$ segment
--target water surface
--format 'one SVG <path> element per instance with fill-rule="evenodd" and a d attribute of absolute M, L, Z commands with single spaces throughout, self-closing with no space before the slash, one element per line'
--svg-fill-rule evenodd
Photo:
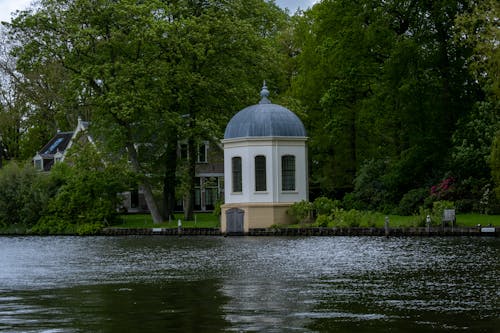
<path fill-rule="evenodd" d="M 448 332 L 459 331 L 496 332 L 500 326 L 499 297 L 500 240 L 493 238 L 418 238 L 336 237 L 280 238 L 252 237 L 129 237 L 0 237 L 0 332 L 194 332 L 246 331 L 255 332 Z"/>

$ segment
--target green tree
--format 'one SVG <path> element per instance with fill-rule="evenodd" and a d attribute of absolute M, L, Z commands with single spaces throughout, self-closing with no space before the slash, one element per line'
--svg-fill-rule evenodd
<path fill-rule="evenodd" d="M 44 214 L 47 207 L 47 203 L 54 194 L 58 185 L 53 179 L 44 174 L 38 174 L 30 164 L 22 167 L 14 162 L 11 162 L 0 171 L 0 226 L 6 226 L 13 225 L 18 223 L 27 227 L 34 226 Z"/>
<path fill-rule="evenodd" d="M 420 187 L 443 172 L 452 144 L 450 138 L 458 121 L 467 115 L 478 96 L 480 90 L 467 70 L 467 57 L 471 51 L 470 47 L 457 43 L 455 39 L 455 18 L 473 7 L 472 1 L 446 0 L 429 2 L 413 1 L 406 2 L 369 0 L 357 1 L 330 0 L 321 2 L 305 13 L 297 30 L 301 53 L 298 58 L 299 69 L 292 85 L 292 94 L 300 99 L 307 109 L 307 125 L 311 138 L 311 150 L 314 183 L 324 192 L 341 194 L 353 190 L 356 175 L 362 176 L 362 167 L 366 161 L 377 160 L 384 164 L 385 171 L 377 181 L 384 192 L 377 196 L 396 202 L 409 190 Z"/>
<path fill-rule="evenodd" d="M 498 132 L 493 141 L 491 151 L 491 157 L 490 164 L 492 176 L 494 181 L 496 185 L 495 187 L 495 191 L 497 198 L 500 198 L 500 135 Z"/>
<path fill-rule="evenodd" d="M 255 103 L 258 89 L 263 79 L 270 75 L 270 82 L 277 87 L 282 75 L 281 61 L 284 57 L 279 53 L 278 36 L 285 26 L 286 16 L 276 5 L 259 0 L 250 1 L 179 1 L 173 10 L 176 14 L 171 32 L 172 38 L 165 41 L 167 47 L 176 50 L 175 58 L 168 62 L 174 66 L 175 107 L 185 120 L 179 129 L 180 137 L 186 139 L 189 151 L 187 160 L 179 166 L 184 175 L 181 187 L 185 205 L 185 219 L 193 220 L 195 166 L 197 155 L 197 146 L 203 141 L 219 138 L 228 119 L 233 114 L 244 106 Z"/>
<path fill-rule="evenodd" d="M 50 176 L 59 186 L 54 196 L 48 200 L 46 211 L 31 231 L 37 233 L 55 233 L 70 230 L 83 230 L 98 231 L 103 227 L 115 222 L 118 213 L 117 208 L 121 202 L 119 193 L 125 191 L 133 179 L 130 174 L 124 160 L 108 160 L 108 156 L 98 152 L 97 148 L 89 143 L 82 145 L 74 145 L 63 163 L 56 164 L 52 169 Z"/>
<path fill-rule="evenodd" d="M 154 188 L 163 175 L 164 192 L 169 199 L 164 206 L 172 207 L 173 172 L 178 168 L 175 162 L 178 137 L 188 138 L 191 155 L 190 173 L 194 162 L 196 142 L 204 137 L 220 133 L 219 122 L 247 103 L 250 94 L 266 75 L 278 73 L 279 60 L 271 44 L 271 38 L 277 29 L 273 19 L 284 14 L 274 5 L 261 0 L 245 1 L 155 1 L 141 2 L 126 0 L 113 2 L 101 0 L 41 0 L 39 8 L 19 13 L 10 26 L 10 36 L 23 42 L 15 49 L 19 69 L 28 74 L 32 68 L 47 66 L 55 61 L 69 74 L 68 84 L 73 92 L 73 100 L 90 107 L 94 132 L 106 142 L 110 151 L 126 153 L 133 169 L 139 176 L 148 206 L 156 223 L 163 219 L 153 194 Z M 186 187 L 188 200 L 192 202 L 192 181 Z"/>
<path fill-rule="evenodd" d="M 80 101 L 91 105 L 93 126 L 96 132 L 104 138 L 110 150 L 116 152 L 122 151 L 127 154 L 133 169 L 140 176 L 147 203 L 155 222 L 160 222 L 162 219 L 154 199 L 150 175 L 150 165 L 140 157 L 138 149 L 139 145 L 150 144 L 159 148 L 156 153 L 161 155 L 161 149 L 154 140 L 162 141 L 160 128 L 168 129 L 178 118 L 168 116 L 167 110 L 170 96 L 167 76 L 171 73 L 163 54 L 171 52 L 160 47 L 166 33 L 169 17 L 161 1 L 150 1 L 144 4 L 131 1 L 114 2 L 77 0 L 73 1 L 61 1 L 47 0 L 41 2 L 39 9 L 20 13 L 12 22 L 10 27 L 12 36 L 21 36 L 24 43 L 15 50 L 18 59 L 18 67 L 28 72 L 34 67 L 44 66 L 56 60 L 69 73 L 71 85 L 75 90 Z M 33 37 L 27 41 L 26 36 Z"/>

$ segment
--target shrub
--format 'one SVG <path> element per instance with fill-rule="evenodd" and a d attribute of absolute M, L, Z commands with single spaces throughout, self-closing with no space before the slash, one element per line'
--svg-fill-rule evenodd
<path fill-rule="evenodd" d="M 313 208 L 317 216 L 322 215 L 327 215 L 331 214 L 334 209 L 342 207 L 341 206 L 341 202 L 338 200 L 333 200 L 326 197 L 319 197 L 314 200 L 313 204 Z"/>
<path fill-rule="evenodd" d="M 44 235 L 73 234 L 74 232 L 74 227 L 69 222 L 65 221 L 53 216 L 44 216 L 38 221 L 39 222 L 27 231 L 31 234 Z"/>
<path fill-rule="evenodd" d="M 112 223 L 117 219 L 118 214 L 116 209 L 120 201 L 119 193 L 124 191 L 129 177 L 124 167 L 117 163 L 106 163 L 93 147 L 85 147 L 76 154 L 68 155 L 68 163 L 59 163 L 53 167 L 50 174 L 54 182 L 58 183 L 59 187 L 56 194 L 49 200 L 44 215 L 31 230 L 33 233 L 44 234 L 76 233 L 85 234 L 94 234 L 103 227 Z"/>
<path fill-rule="evenodd" d="M 431 196 L 433 196 L 437 198 L 437 200 L 441 200 L 449 198 L 453 196 L 455 188 L 454 184 L 456 180 L 452 177 L 448 177 L 443 180 L 438 184 L 433 186 L 430 188 L 430 192 Z"/>
<path fill-rule="evenodd" d="M 411 215 L 418 212 L 419 207 L 423 205 L 425 200 L 428 195 L 428 190 L 424 188 L 416 189 L 411 190 L 404 195 L 401 199 L 398 207 L 396 211 L 397 215 Z"/>
<path fill-rule="evenodd" d="M 76 229 L 76 233 L 81 236 L 86 235 L 95 235 L 101 232 L 101 231 L 104 227 L 105 226 L 101 223 L 83 223 L 85 224 L 78 225 Z"/>
<path fill-rule="evenodd" d="M 363 212 L 361 218 L 360 226 L 365 227 L 375 227 L 377 226 L 377 222 L 380 221 L 384 220 L 384 214 L 376 212 Z"/>
<path fill-rule="evenodd" d="M 313 205 L 310 202 L 303 200 L 302 201 L 294 203 L 287 211 L 288 214 L 298 223 L 306 223 L 311 221 L 311 213 L 313 209 Z"/>
<path fill-rule="evenodd" d="M 362 216 L 363 213 L 357 210 L 353 209 L 347 211 L 342 209 L 334 209 L 333 225 L 337 227 L 359 227 L 361 222 Z"/>
<path fill-rule="evenodd" d="M 354 180 L 354 190 L 351 197 L 348 198 L 344 198 L 346 204 L 351 204 L 344 207 L 359 210 L 379 210 L 383 207 L 390 205 L 391 201 L 389 184 L 390 182 L 386 176 L 390 167 L 389 161 L 382 159 L 371 159 L 364 162 L 364 163 L 359 169 Z"/>
<path fill-rule="evenodd" d="M 431 218 L 431 225 L 436 226 L 441 225 L 444 211 L 446 209 L 454 209 L 454 203 L 449 201 L 434 201 L 432 209 L 420 207 L 419 211 L 418 220 L 418 226 L 426 226 L 426 217 L 429 215 Z"/>
<path fill-rule="evenodd" d="M 21 168 L 16 164 L 12 162 L 0 171 L 0 225 L 8 226 L 19 223 L 28 227 L 32 226 L 37 223 L 40 218 L 44 213 L 48 202 L 58 189 L 56 184 L 48 175 L 37 173 L 31 165 L 27 165 Z"/>
<path fill-rule="evenodd" d="M 319 215 L 318 215 L 316 219 L 315 224 L 318 227 L 328 227 L 333 221 L 332 217 L 330 215 L 326 215 L 323 214 Z"/>

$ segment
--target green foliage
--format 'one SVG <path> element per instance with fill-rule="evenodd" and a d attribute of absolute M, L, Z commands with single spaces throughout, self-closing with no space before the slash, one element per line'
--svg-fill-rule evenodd
<path fill-rule="evenodd" d="M 272 3 L 259 0 L 209 1 L 134 1 L 83 0 L 64 2 L 53 0 L 41 0 L 36 9 L 18 13 L 8 28 L 8 35 L 16 42 L 13 46 L 18 62 L 18 72 L 26 76 L 33 73 L 38 73 L 43 86 L 54 83 L 54 93 L 63 103 L 49 103 L 59 108 L 68 107 L 68 114 L 81 107 L 92 122 L 92 131 L 105 143 L 107 150 L 115 154 L 127 153 L 132 167 L 142 185 L 146 201 L 155 222 L 161 222 L 162 218 L 154 198 L 155 187 L 165 186 L 167 209 L 172 209 L 176 179 L 182 196 L 194 198 L 194 153 L 190 154 L 187 177 L 175 179 L 183 166 L 176 167 L 178 138 L 186 139 L 193 153 L 196 142 L 219 137 L 225 123 L 235 111 L 255 102 L 262 79 L 268 78 L 271 90 L 282 90 L 288 84 L 282 66 L 286 56 L 279 49 L 279 33 L 284 28 L 287 18 L 284 12 Z M 62 81 L 53 82 L 48 68 L 60 71 Z"/>
<path fill-rule="evenodd" d="M 433 202 L 433 205 L 431 209 L 422 207 L 419 208 L 418 221 L 418 226 L 422 227 L 426 226 L 426 217 L 429 216 L 431 217 L 431 226 L 439 226 L 442 224 L 444 209 L 454 209 L 455 207 L 454 202 L 446 201 L 437 201 Z"/>
<path fill-rule="evenodd" d="M 60 183 L 57 191 L 46 203 L 46 208 L 43 215 L 29 232 L 37 234 L 62 234 L 75 232 L 79 234 L 95 234 L 103 227 L 113 223 L 117 217 L 117 208 L 120 201 L 119 193 L 127 189 L 127 185 L 131 180 L 123 161 L 104 162 L 104 156 L 98 153 L 92 144 L 82 145 L 74 145 L 71 152 L 67 157 L 67 163 L 59 163 L 52 168 L 50 176 L 53 181 Z"/>
<path fill-rule="evenodd" d="M 318 215 L 314 225 L 321 227 L 375 227 L 380 225 L 380 221 L 383 221 L 383 215 L 380 213 L 375 213 L 368 211 L 362 211 L 354 209 L 346 210 L 339 208 L 335 208 L 330 215 L 324 214 Z"/>
<path fill-rule="evenodd" d="M 359 1 L 322 1 L 304 14 L 297 25 L 297 42 L 301 51 L 297 59 L 299 71 L 292 81 L 292 94 L 307 106 L 307 126 L 311 137 L 310 149 L 313 186 L 319 187 L 323 192 L 341 195 L 353 191 L 353 195 L 345 198 L 346 207 L 377 210 L 389 212 L 399 204 L 403 196 L 411 190 L 423 188 L 454 168 L 449 157 L 452 149 L 450 138 L 456 131 L 458 120 L 467 119 L 473 105 L 484 97 L 468 69 L 466 60 L 472 52 L 472 46 L 457 41 L 467 35 L 456 36 L 455 19 L 470 12 L 478 3 L 466 0 L 422 2 L 391 2 L 363 0 Z"/>
<path fill-rule="evenodd" d="M 53 171 L 55 175 L 62 173 L 65 182 L 60 188 L 57 194 L 49 204 L 50 211 L 65 220 L 74 223 L 98 223 L 109 224 L 116 216 L 116 208 L 121 200 L 118 193 L 123 192 L 131 182 L 132 179 L 124 160 L 116 160 L 111 163 L 105 161 L 103 155 L 98 153 L 94 146 L 88 144 L 81 147 L 76 147 L 68 157 L 68 164 L 57 165 Z"/>
<path fill-rule="evenodd" d="M 212 213 L 215 217 L 216 216 L 219 220 L 221 216 L 221 207 L 224 203 L 223 199 L 217 199 L 214 205 L 214 209 Z"/>
<path fill-rule="evenodd" d="M 452 161 L 454 172 L 460 179 L 467 179 L 471 177 L 478 179 L 490 179 L 490 173 L 489 162 L 492 149 L 492 144 L 495 137 L 495 133 L 500 129 L 500 104 L 488 102 L 478 102 L 474 107 L 470 115 L 459 122 L 458 127 L 452 138 L 454 146 L 452 152 Z"/>
<path fill-rule="evenodd" d="M 492 177 L 495 183 L 495 189 L 496 195 L 500 200 L 500 131 L 495 135 L 491 149 L 490 165 Z"/>
<path fill-rule="evenodd" d="M 318 227 L 327 227 L 333 223 L 333 220 L 332 215 L 321 214 L 319 215 L 318 215 L 315 221 L 314 225 Z"/>
<path fill-rule="evenodd" d="M 32 228 L 28 230 L 28 234 L 45 235 L 56 235 L 73 234 L 75 230 L 75 226 L 70 223 L 69 221 L 63 220 L 55 216 L 47 215 L 41 218 Z"/>
<path fill-rule="evenodd" d="M 454 200 L 460 208 L 476 211 L 493 211 L 495 201 L 485 198 L 492 176 L 500 188 L 498 143 L 491 143 L 499 123 L 499 57 L 498 1 L 488 0 L 387 1 L 373 0 L 347 1 L 320 1 L 311 9 L 290 18 L 272 2 L 257 0 L 172 1 L 41 0 L 31 9 L 17 13 L 5 32 L 14 58 L 2 61 L 1 72 L 11 77 L 11 85 L 4 88 L 0 112 L 0 135 L 11 156 L 31 157 L 57 129 L 69 130 L 79 114 L 92 121 L 94 132 L 115 156 L 127 154 L 138 181 L 143 185 L 151 212 L 155 211 L 154 193 L 169 193 L 167 201 L 174 202 L 176 185 L 181 198 L 193 197 L 194 160 L 176 166 L 177 142 L 179 136 L 194 144 L 209 137 L 219 137 L 228 119 L 238 110 L 256 101 L 258 87 L 267 76 L 272 98 L 289 107 L 303 118 L 310 137 L 311 187 L 334 197 L 343 197 L 345 209 L 364 209 L 411 214 L 424 199 L 424 205 L 443 199 Z M 24 200 L 32 194 L 13 195 L 18 192 L 9 185 L 0 189 L 8 200 L 0 210 L 12 211 L 29 224 L 36 220 L 38 203 L 50 197 L 39 183 L 34 199 Z M 424 198 L 423 189 L 449 177 L 455 177 L 454 191 L 442 196 Z M 86 192 L 74 182 L 64 184 L 59 199 L 77 202 L 70 191 Z M 97 209 L 82 218 L 97 221 L 106 216 Z M 11 223 L 12 216 L 0 213 L 0 223 Z M 60 214 L 66 219 L 76 214 L 69 210 Z M 100 206 L 105 207 L 114 199 L 103 199 Z M 156 223 L 162 217 L 153 213 Z"/>
<path fill-rule="evenodd" d="M 56 182 L 46 175 L 37 173 L 32 167 L 28 165 L 21 168 L 15 163 L 11 162 L 5 168 L 0 170 L 0 225 L 12 225 L 18 223 L 28 227 L 34 225 L 45 212 L 48 200 L 53 196 L 56 190 Z"/>
<path fill-rule="evenodd" d="M 312 205 L 316 215 L 318 216 L 321 215 L 327 215 L 331 213 L 332 213 L 333 209 L 340 208 L 341 204 L 342 203 L 338 200 L 333 200 L 329 198 L 325 197 L 319 197 L 314 200 L 314 201 Z"/>
<path fill-rule="evenodd" d="M 336 227 L 359 227 L 363 216 L 363 212 L 353 209 L 349 210 L 338 209 L 334 211 L 333 225 Z"/>
<path fill-rule="evenodd" d="M 303 200 L 302 201 L 292 204 L 289 209 L 288 207 L 287 213 L 294 219 L 296 223 L 306 223 L 310 222 L 313 208 L 313 204 L 307 201 Z"/>
<path fill-rule="evenodd" d="M 372 159 L 365 162 L 358 172 L 354 181 L 354 190 L 352 194 L 352 201 L 351 205 L 346 207 L 368 210 L 380 209 L 390 202 L 390 194 L 385 174 L 386 175 L 388 167 L 388 162 L 383 160 L 378 160 Z"/>
<path fill-rule="evenodd" d="M 415 189 L 411 190 L 402 197 L 400 202 L 397 208 L 397 214 L 402 215 L 412 215 L 418 212 L 420 206 L 424 205 L 424 201 L 429 195 L 429 190 L 425 188 L 421 188 L 419 189 Z"/>
<path fill-rule="evenodd" d="M 76 228 L 76 233 L 81 236 L 88 235 L 95 235 L 99 233 L 106 225 L 102 223 L 83 223 L 85 224 L 78 225 Z"/>

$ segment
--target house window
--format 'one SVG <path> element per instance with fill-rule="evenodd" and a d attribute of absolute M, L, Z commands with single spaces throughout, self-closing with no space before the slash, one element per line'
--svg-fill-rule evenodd
<path fill-rule="evenodd" d="M 206 143 L 202 143 L 198 145 L 198 158 L 197 162 L 200 163 L 207 163 L 207 156 L 208 144 Z"/>
<path fill-rule="evenodd" d="M 259 155 L 255 157 L 255 191 L 266 191 L 267 189 L 266 182 L 267 184 L 266 177 L 266 157 L 262 155 Z"/>
<path fill-rule="evenodd" d="M 284 155 L 281 159 L 282 169 L 281 167 L 282 173 L 282 190 L 285 191 L 295 191 L 295 156 L 291 155 Z"/>
<path fill-rule="evenodd" d="M 35 169 L 39 170 L 43 170 L 43 160 L 41 159 L 35 159 L 34 162 Z"/>
<path fill-rule="evenodd" d="M 242 192 L 242 161 L 241 157 L 233 157 L 232 160 L 232 188 L 233 192 Z"/>

